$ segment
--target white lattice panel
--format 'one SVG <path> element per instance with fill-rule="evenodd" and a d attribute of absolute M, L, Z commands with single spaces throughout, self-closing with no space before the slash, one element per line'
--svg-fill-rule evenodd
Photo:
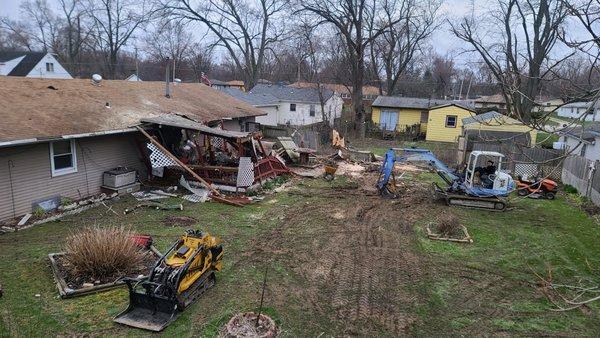
<path fill-rule="evenodd" d="M 210 141 L 215 149 L 223 149 L 223 145 L 225 144 L 222 137 L 212 137 Z"/>
<path fill-rule="evenodd" d="M 240 157 L 236 187 L 247 187 L 251 186 L 254 182 L 254 166 L 252 162 L 250 157 Z"/>
<path fill-rule="evenodd" d="M 148 142 L 147 147 L 150 151 L 150 155 L 149 155 L 152 168 L 159 168 L 169 166 L 177 166 L 176 163 L 153 144 Z"/>
<path fill-rule="evenodd" d="M 524 178 L 531 178 L 539 174 L 538 171 L 538 166 L 537 164 L 527 163 L 516 163 L 515 166 L 515 174 L 516 176 L 520 175 Z"/>

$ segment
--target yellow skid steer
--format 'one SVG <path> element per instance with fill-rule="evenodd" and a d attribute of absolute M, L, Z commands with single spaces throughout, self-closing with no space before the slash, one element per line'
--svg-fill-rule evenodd
<path fill-rule="evenodd" d="M 129 292 L 130 303 L 127 309 L 115 317 L 115 322 L 134 327 L 158 332 L 162 330 L 176 319 L 183 310 L 206 290 L 215 284 L 215 271 L 220 271 L 222 266 L 221 260 L 223 255 L 223 251 L 220 239 L 200 231 L 188 230 L 156 263 L 150 275 L 144 279 L 125 279 Z"/>

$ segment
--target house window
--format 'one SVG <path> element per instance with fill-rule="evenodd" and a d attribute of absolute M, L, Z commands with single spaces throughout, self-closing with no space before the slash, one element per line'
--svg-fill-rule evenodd
<path fill-rule="evenodd" d="M 71 173 L 77 172 L 77 164 L 76 155 L 75 144 L 73 140 L 69 140 L 65 141 L 59 141 L 50 143 L 50 154 L 52 174 L 53 177 Z"/>
<path fill-rule="evenodd" d="M 456 115 L 447 115 L 446 118 L 446 122 L 445 126 L 448 128 L 454 128 L 456 127 L 457 117 Z"/>
<path fill-rule="evenodd" d="M 290 111 L 295 112 L 296 110 L 296 104 L 290 104 Z"/>
<path fill-rule="evenodd" d="M 421 114 L 420 119 L 420 123 L 426 123 L 428 122 L 428 118 L 429 112 L 427 111 L 422 111 Z"/>
<path fill-rule="evenodd" d="M 316 109 L 315 105 L 310 105 L 310 116 L 313 117 L 314 117 L 316 113 Z"/>
<path fill-rule="evenodd" d="M 46 65 L 46 71 L 49 72 L 53 73 L 54 71 L 54 64 L 49 62 L 47 62 Z"/>

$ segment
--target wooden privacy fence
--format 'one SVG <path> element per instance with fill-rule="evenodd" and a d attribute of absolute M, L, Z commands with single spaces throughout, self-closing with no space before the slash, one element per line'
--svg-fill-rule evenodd
<path fill-rule="evenodd" d="M 564 184 L 568 184 L 576 188 L 579 194 L 588 198 L 596 205 L 600 205 L 600 173 L 597 169 L 600 165 L 599 161 L 592 161 L 580 156 L 569 156 L 565 159 L 562 172 L 562 180 Z"/>
<path fill-rule="evenodd" d="M 513 144 L 507 144 L 484 142 L 470 142 L 467 154 L 474 150 L 499 152 L 505 155 L 505 164 L 502 166 L 515 176 L 531 177 L 535 176 L 542 177 L 548 177 L 557 181 L 561 179 L 562 167 L 565 157 L 565 151 L 552 149 L 519 147 Z"/>

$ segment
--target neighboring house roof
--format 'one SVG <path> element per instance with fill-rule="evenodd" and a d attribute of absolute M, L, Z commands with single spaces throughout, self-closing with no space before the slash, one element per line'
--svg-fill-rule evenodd
<path fill-rule="evenodd" d="M 139 124 L 140 119 L 175 113 L 187 116 L 199 122 L 209 122 L 223 119 L 266 115 L 263 111 L 212 88 L 198 83 L 182 83 L 170 86 L 172 98 L 165 98 L 165 82 L 133 82 L 121 80 L 103 80 L 98 87 L 86 79 L 41 79 L 10 77 L 0 77 L 0 87 L 3 93 L 0 97 L 0 115 L 3 121 L 0 125 L 0 142 L 34 139 L 55 138 L 62 136 L 124 129 Z"/>
<path fill-rule="evenodd" d="M 464 102 L 460 101 L 463 103 L 460 103 L 454 102 L 441 105 L 432 107 L 428 110 L 433 110 L 450 106 L 460 107 L 459 108 L 467 110 L 471 112 L 475 113 L 475 110 L 471 109 L 468 105 L 467 107 L 468 102 Z"/>
<path fill-rule="evenodd" d="M 592 102 L 586 101 L 583 101 L 579 102 L 574 102 L 563 105 L 561 108 L 584 108 L 588 109 L 590 107 L 591 103 Z M 600 100 L 597 100 L 594 105 L 594 108 L 600 108 Z"/>
<path fill-rule="evenodd" d="M 462 119 L 463 126 L 474 123 L 488 123 L 491 121 L 495 121 L 502 122 L 508 119 L 517 121 L 509 117 L 496 111 L 489 111 L 489 112 Z"/>
<path fill-rule="evenodd" d="M 373 106 L 397 108 L 423 109 L 427 110 L 434 107 L 450 104 L 460 104 L 464 106 L 470 106 L 470 103 L 466 101 L 457 101 L 437 99 L 416 98 L 410 97 L 388 96 L 378 96 L 374 101 L 372 105 Z"/>
<path fill-rule="evenodd" d="M 475 102 L 488 103 L 492 103 L 505 104 L 505 100 L 502 94 L 493 94 L 495 95 L 483 96 L 476 99 L 475 98 Z"/>
<path fill-rule="evenodd" d="M 343 94 L 351 94 L 353 86 L 348 86 L 341 84 L 323 83 L 322 86 L 336 93 Z M 301 88 L 318 88 L 318 83 L 302 82 L 296 82 L 289 85 L 290 87 Z M 363 95 L 379 95 L 379 88 L 372 86 L 366 85 L 368 86 L 363 86 Z"/>
<path fill-rule="evenodd" d="M 11 76 L 27 76 L 34 68 L 44 57 L 48 53 L 40 52 L 0 52 L 0 62 L 4 62 L 18 58 L 24 56 L 24 58 L 6 75 Z"/>
<path fill-rule="evenodd" d="M 227 82 L 215 79 L 209 79 L 209 80 L 211 84 L 212 85 L 216 85 L 223 86 L 227 85 Z"/>
<path fill-rule="evenodd" d="M 232 86 L 242 86 L 242 87 L 244 86 L 244 82 L 240 80 L 233 80 L 231 81 L 227 81 L 226 84 Z"/>
<path fill-rule="evenodd" d="M 142 81 L 142 79 L 141 78 L 136 75 L 138 74 L 132 74 L 125 79 L 128 81 Z"/>
<path fill-rule="evenodd" d="M 280 100 L 271 94 L 265 93 L 244 92 L 239 89 L 235 88 L 225 88 L 221 90 L 223 92 L 245 102 L 257 107 L 276 106 Z"/>
<path fill-rule="evenodd" d="M 600 137 L 600 122 L 594 122 L 590 124 L 585 126 L 579 126 L 565 129 L 559 133 L 563 134 L 565 136 L 577 139 L 582 139 L 585 141 L 591 142 L 595 141 L 595 139 Z"/>
<path fill-rule="evenodd" d="M 320 102 L 319 91 L 315 88 L 296 88 L 288 86 L 263 84 L 258 84 L 248 92 L 254 95 L 268 95 L 277 98 L 278 101 L 312 103 L 318 104 Z M 332 90 L 324 89 L 323 92 L 323 96 L 324 100 L 328 100 L 333 94 Z"/>

